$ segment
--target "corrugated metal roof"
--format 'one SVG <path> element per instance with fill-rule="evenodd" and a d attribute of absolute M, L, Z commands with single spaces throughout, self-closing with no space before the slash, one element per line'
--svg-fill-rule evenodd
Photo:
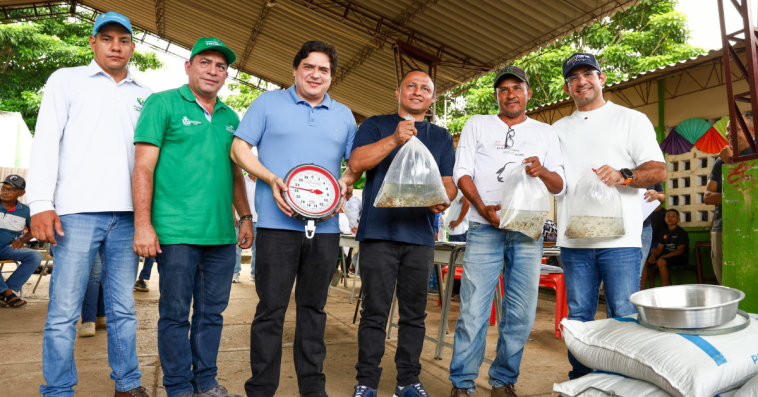
<path fill-rule="evenodd" d="M 670 64 L 659 67 L 648 71 L 642 72 L 632 77 L 605 86 L 602 90 L 620 89 L 629 86 L 637 84 L 642 80 L 659 77 L 662 74 L 667 74 L 685 68 L 690 67 L 691 65 L 723 56 L 721 49 L 715 49 L 706 53 Z M 572 101 L 571 97 L 545 104 L 528 110 L 527 113 L 528 115 L 541 112 L 553 108 L 562 106 Z"/>
<path fill-rule="evenodd" d="M 394 112 L 397 107 L 394 57 L 392 47 L 394 40 L 406 40 L 410 36 L 433 44 L 425 47 L 427 54 L 433 50 L 449 61 L 467 59 L 484 66 L 474 69 L 450 65 L 438 67 L 438 93 L 443 93 L 508 62 L 518 58 L 586 25 L 637 4 L 641 0 L 279 0 L 267 10 L 249 57 L 240 70 L 286 88 L 292 84 L 292 59 L 302 44 L 309 40 L 322 40 L 337 46 L 339 53 L 339 66 L 346 69 L 342 76 L 340 68 L 329 94 L 362 116 Z M 81 4 L 101 12 L 116 11 L 128 16 L 134 25 L 184 48 L 191 48 L 198 37 L 215 36 L 222 40 L 237 53 L 240 60 L 250 40 L 252 32 L 269 0 L 228 0 L 212 2 L 197 0 L 77 0 Z M 0 6 L 34 3 L 26 0 L 0 0 Z"/>

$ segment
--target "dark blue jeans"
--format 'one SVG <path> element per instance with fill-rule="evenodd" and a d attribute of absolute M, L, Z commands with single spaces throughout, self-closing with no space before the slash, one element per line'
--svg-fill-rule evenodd
<path fill-rule="evenodd" d="M 160 291 L 158 331 L 158 347 L 163 373 L 163 384 L 169 397 L 193 393 L 199 394 L 216 386 L 217 366 L 216 362 L 223 325 L 223 312 L 228 304 L 235 261 L 235 244 L 207 246 L 206 245 L 161 245 L 161 252 L 157 259 L 160 276 L 159 287 Z M 192 308 L 192 318 L 189 322 L 190 308 Z"/>
<path fill-rule="evenodd" d="M 604 282 L 604 293 L 609 317 L 614 318 L 627 316 L 636 313 L 636 308 L 627 299 L 640 288 L 640 264 L 643 251 L 639 248 L 576 249 L 572 248 L 561 248 L 561 259 L 563 263 L 569 313 L 568 318 L 585 322 L 594 320 L 598 305 L 600 284 Z M 581 363 L 569 352 L 569 361 L 574 368 L 568 374 L 570 379 L 575 379 L 593 371 Z"/>
<path fill-rule="evenodd" d="M 138 278 L 144 280 L 150 280 L 152 268 L 155 262 L 155 258 L 150 257 L 152 258 L 145 258 L 144 261 L 143 267 L 140 273 L 139 274 Z"/>
<path fill-rule="evenodd" d="M 82 304 L 82 311 L 81 313 L 82 323 L 91 322 L 95 322 L 97 317 L 105 317 L 105 308 L 103 296 L 103 291 L 101 282 L 102 262 L 98 253 L 93 261 L 87 286 Z"/>

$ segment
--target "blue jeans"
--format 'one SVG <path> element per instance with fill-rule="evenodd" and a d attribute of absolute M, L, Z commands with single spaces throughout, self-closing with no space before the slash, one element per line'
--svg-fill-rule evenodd
<path fill-rule="evenodd" d="M 222 313 L 228 304 L 234 267 L 235 245 L 178 245 L 163 245 L 157 259 L 160 276 L 159 287 L 160 291 L 158 331 L 158 347 L 163 373 L 163 384 L 169 397 L 204 392 L 216 386 L 217 366 L 216 362 L 223 325 Z M 189 315 L 192 307 L 192 318 L 190 324 Z"/>
<path fill-rule="evenodd" d="M 234 271 L 234 273 L 241 273 L 241 263 L 242 249 L 237 244 L 236 253 L 236 261 Z M 256 248 L 254 243 L 251 248 L 252 249 L 251 264 L 251 276 L 255 276 L 255 260 Z M 254 235 L 256 234 L 257 230 L 256 226 L 256 222 L 253 222 Z M 239 226 L 236 226 L 236 232 L 237 238 L 239 235 Z"/>
<path fill-rule="evenodd" d="M 82 323 L 91 322 L 95 322 L 97 317 L 105 317 L 105 310 L 103 298 L 103 293 L 101 281 L 102 262 L 98 253 L 93 261 L 82 305 L 81 315 Z"/>
<path fill-rule="evenodd" d="M 502 273 L 505 293 L 502 304 L 503 316 L 500 322 L 496 358 L 489 370 L 489 384 L 496 388 L 517 381 L 523 351 L 534 322 L 537 304 L 542 250 L 542 238 L 536 241 L 521 233 L 499 229 L 489 225 L 472 222 L 468 231 L 461 283 L 461 312 L 456 325 L 453 357 L 450 366 L 450 379 L 456 388 L 467 389 L 470 395 L 477 389 L 474 380 L 479 376 L 479 370 L 484 358 L 485 342 L 494 294 Z"/>
<path fill-rule="evenodd" d="M 19 292 L 24 284 L 32 275 L 39 265 L 42 259 L 42 254 L 35 250 L 24 248 L 14 249 L 9 246 L 0 247 L 0 260 L 14 260 L 20 262 L 20 264 L 7 280 L 4 280 L 0 273 L 0 292 L 4 292 L 9 288 L 13 291 Z"/>
<path fill-rule="evenodd" d="M 152 258 L 145 258 L 144 261 L 142 270 L 139 274 L 138 278 L 144 280 L 150 280 L 152 269 L 153 266 L 155 262 L 155 258 L 151 257 Z"/>
<path fill-rule="evenodd" d="M 137 323 L 132 289 L 136 278 L 138 257 L 133 252 L 134 225 L 132 212 L 102 212 L 64 215 L 60 217 L 65 236 L 56 236 L 55 263 L 50 282 L 48 313 L 43 336 L 43 375 L 47 384 L 40 386 L 40 393 L 46 396 L 74 396 L 73 386 L 77 385 L 77 373 L 74 361 L 74 343 L 76 332 L 76 323 L 80 315 L 84 295 L 95 255 L 99 253 L 103 263 L 101 278 L 107 321 L 108 356 L 116 391 L 128 391 L 140 386 L 141 373 L 136 352 L 136 335 Z"/>
<path fill-rule="evenodd" d="M 640 278 L 646 261 L 651 249 L 652 239 L 653 233 L 653 229 L 651 225 L 646 225 L 648 226 L 643 226 L 641 237 L 642 247 L 642 252 L 641 250 L 642 255 L 640 269 Z"/>
<path fill-rule="evenodd" d="M 608 309 L 609 317 L 615 318 L 627 316 L 636 313 L 636 307 L 627 300 L 634 293 L 639 291 L 640 283 L 639 265 L 643 251 L 639 248 L 576 249 L 572 248 L 561 248 L 561 259 L 563 263 L 565 282 L 569 312 L 568 319 L 585 322 L 594 320 L 598 304 L 600 285 L 603 281 L 605 298 Z M 569 374 L 569 379 L 575 379 L 593 371 L 582 364 L 569 352 L 569 360 L 573 367 Z"/>

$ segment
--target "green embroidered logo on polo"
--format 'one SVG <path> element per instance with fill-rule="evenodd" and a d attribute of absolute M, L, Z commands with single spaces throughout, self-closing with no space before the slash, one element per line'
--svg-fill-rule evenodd
<path fill-rule="evenodd" d="M 231 124 L 230 124 L 226 126 L 226 130 L 231 133 L 235 133 L 236 131 L 235 127 Z"/>
<path fill-rule="evenodd" d="M 196 121 L 188 119 L 185 115 L 182 120 L 183 125 L 187 126 L 194 125 L 200 125 L 201 123 L 200 121 Z"/>
<path fill-rule="evenodd" d="M 137 101 L 138 105 L 134 105 L 135 112 L 136 111 L 141 112 L 144 104 L 145 100 L 141 98 L 137 98 Z"/>

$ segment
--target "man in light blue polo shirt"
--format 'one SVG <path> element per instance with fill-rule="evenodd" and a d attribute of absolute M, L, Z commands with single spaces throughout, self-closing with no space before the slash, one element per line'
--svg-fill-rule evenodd
<path fill-rule="evenodd" d="M 307 397 L 326 397 L 323 369 L 326 347 L 323 340 L 326 317 L 324 310 L 329 284 L 337 261 L 339 246 L 338 218 L 334 217 L 319 224 L 312 239 L 305 238 L 303 222 L 292 218 L 292 210 L 283 199 L 282 191 L 286 189 L 282 179 L 292 168 L 305 163 L 312 163 L 324 167 L 336 176 L 340 174 L 341 160 L 348 159 L 357 127 L 350 109 L 330 98 L 327 92 L 337 67 L 337 51 L 332 45 L 312 40 L 304 44 L 293 60 L 295 84 L 286 90 L 264 92 L 252 103 L 235 133 L 231 156 L 244 170 L 254 175 L 261 181 L 256 188 L 255 207 L 258 212 L 255 277 L 259 301 L 251 328 L 251 363 L 252 377 L 246 382 L 245 389 L 249 397 L 274 396 L 279 384 L 284 319 L 293 285 L 296 278 L 295 297 L 297 305 L 297 320 L 294 348 L 294 359 L 300 394 Z M 339 179 L 342 197 L 335 213 L 339 212 L 347 187 L 358 179 L 349 170 Z M 251 152 L 252 146 L 258 147 L 258 159 Z"/>

